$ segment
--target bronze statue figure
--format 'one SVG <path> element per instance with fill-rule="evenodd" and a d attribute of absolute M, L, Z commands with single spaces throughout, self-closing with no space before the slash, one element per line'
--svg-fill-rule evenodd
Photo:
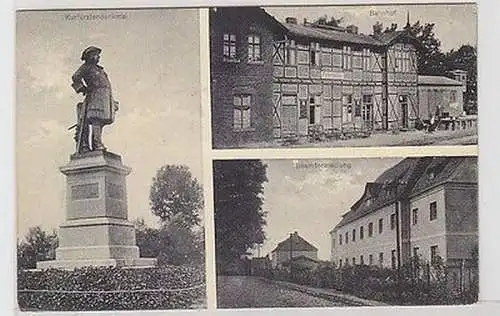
<path fill-rule="evenodd" d="M 77 104 L 77 119 L 75 139 L 77 143 L 77 153 L 98 150 L 107 150 L 102 142 L 102 130 L 103 126 L 108 125 L 114 122 L 115 113 L 118 109 L 118 102 L 113 99 L 111 85 L 107 75 L 102 66 L 98 65 L 100 57 L 101 49 L 97 47 L 91 46 L 83 51 L 81 58 L 84 62 L 72 76 L 72 87 L 78 93 L 82 93 L 85 97 L 84 101 Z M 92 138 L 89 145 L 89 132 L 91 131 Z"/>

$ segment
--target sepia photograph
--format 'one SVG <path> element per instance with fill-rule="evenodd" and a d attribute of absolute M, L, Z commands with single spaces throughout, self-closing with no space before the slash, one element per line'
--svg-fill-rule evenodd
<path fill-rule="evenodd" d="M 206 309 L 204 204 L 201 120 L 200 39 L 199 9 L 107 9 L 92 10 L 16 11 L 16 122 L 17 286 L 17 311 L 69 311 L 181 309 Z"/>
<path fill-rule="evenodd" d="M 478 249 L 478 175 L 477 156 L 423 156 L 419 157 L 404 157 L 327 159 L 215 160 L 213 165 L 217 290 L 217 308 L 226 308 L 381 306 L 450 305 L 472 304 L 478 301 L 479 280 Z"/>
<path fill-rule="evenodd" d="M 447 4 L 357 5 L 286 7 L 222 7 L 210 9 L 210 52 L 212 143 L 214 149 L 249 148 L 415 146 L 440 145 L 477 145 L 477 9 L 475 4 Z"/>

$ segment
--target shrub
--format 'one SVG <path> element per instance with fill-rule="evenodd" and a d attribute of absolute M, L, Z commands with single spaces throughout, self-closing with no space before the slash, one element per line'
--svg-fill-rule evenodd
<path fill-rule="evenodd" d="M 155 268 L 133 269 L 106 267 L 92 267 L 77 269 L 71 271 L 65 270 L 50 269 L 39 271 L 18 271 L 18 302 L 21 310 L 82 311 L 87 310 L 171 309 L 189 308 L 197 301 L 205 297 L 204 274 L 204 268 L 200 266 L 196 267 L 182 266 L 167 266 Z M 103 291 L 114 291 L 116 292 L 99 293 Z M 34 292 L 25 290 L 39 290 Z"/>

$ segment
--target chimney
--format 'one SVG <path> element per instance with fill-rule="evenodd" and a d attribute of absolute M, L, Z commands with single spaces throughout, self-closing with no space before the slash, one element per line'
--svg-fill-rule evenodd
<path fill-rule="evenodd" d="M 356 34 L 358 34 L 358 27 L 354 25 L 350 25 L 346 27 L 346 31 L 349 33 Z"/>
<path fill-rule="evenodd" d="M 297 18 L 293 17 L 286 17 L 285 22 L 289 24 L 297 24 Z"/>

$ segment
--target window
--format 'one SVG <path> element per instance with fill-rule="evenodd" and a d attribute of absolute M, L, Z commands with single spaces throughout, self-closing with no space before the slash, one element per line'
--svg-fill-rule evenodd
<path fill-rule="evenodd" d="M 319 54 L 320 46 L 319 48 L 319 43 L 311 43 L 310 52 L 310 64 L 314 66 L 319 66 L 319 61 L 320 57 Z"/>
<path fill-rule="evenodd" d="M 342 267 L 342 259 L 339 259 L 339 267 Z"/>
<path fill-rule="evenodd" d="M 372 265 L 373 263 L 373 255 L 371 254 L 369 254 L 369 265 Z"/>
<path fill-rule="evenodd" d="M 431 255 L 431 264 L 437 263 L 436 262 L 438 254 L 438 246 L 436 245 L 430 247 Z"/>
<path fill-rule="evenodd" d="M 356 231 L 354 228 L 352 231 L 352 241 L 355 242 L 356 240 Z"/>
<path fill-rule="evenodd" d="M 345 235 L 345 244 L 348 244 L 348 239 L 349 241 L 348 236 L 348 232 L 346 232 Z"/>
<path fill-rule="evenodd" d="M 353 102 L 351 94 L 345 94 L 347 95 L 343 95 L 342 101 L 343 109 L 343 122 L 351 122 L 352 120 L 352 102 Z"/>
<path fill-rule="evenodd" d="M 360 239 L 361 241 L 364 237 L 364 228 L 362 225 L 360 228 L 360 232 L 359 230 L 360 234 Z"/>
<path fill-rule="evenodd" d="M 436 203 L 435 201 L 430 203 L 430 219 L 431 221 L 436 219 L 437 217 L 437 201 Z"/>
<path fill-rule="evenodd" d="M 390 219 L 391 230 L 394 230 L 396 226 L 396 214 L 391 214 Z"/>
<path fill-rule="evenodd" d="M 364 259 L 363 255 L 360 255 L 360 264 L 363 265 L 364 265 Z"/>
<path fill-rule="evenodd" d="M 236 58 L 236 35 L 234 34 L 224 33 L 223 36 L 223 54 L 224 58 L 231 60 L 237 59 Z"/>
<path fill-rule="evenodd" d="M 347 257 L 345 260 L 345 264 L 348 265 L 349 265 L 349 261 Z"/>
<path fill-rule="evenodd" d="M 319 120 L 320 113 L 317 113 L 319 109 L 318 107 L 317 109 L 317 97 L 315 96 L 309 98 L 309 124 L 317 124 L 317 120 L 318 122 Z"/>
<path fill-rule="evenodd" d="M 363 95 L 362 113 L 361 114 L 363 121 L 367 122 L 371 122 L 372 120 L 373 99 L 372 95 Z"/>
<path fill-rule="evenodd" d="M 339 245 L 342 245 L 342 239 L 343 241 L 342 235 L 343 234 L 339 234 Z"/>
<path fill-rule="evenodd" d="M 380 235 L 383 231 L 383 219 L 381 219 L 383 218 L 379 219 L 378 224 L 379 233 Z"/>
<path fill-rule="evenodd" d="M 242 130 L 247 129 L 251 127 L 250 117 L 251 103 L 251 95 L 245 94 L 240 95 L 236 95 L 233 97 L 234 115 L 234 119 L 233 124 L 235 130 Z"/>
<path fill-rule="evenodd" d="M 382 266 L 384 261 L 384 259 L 383 252 L 380 252 L 379 255 L 379 265 Z"/>
<path fill-rule="evenodd" d="M 396 269 L 396 250 L 392 250 L 391 253 L 391 265 L 392 269 Z"/>
<path fill-rule="evenodd" d="M 286 50 L 286 64 L 291 65 L 295 65 L 296 63 L 296 53 L 294 41 L 291 41 Z"/>
<path fill-rule="evenodd" d="M 456 91 L 450 91 L 450 103 L 454 103 L 457 102 L 457 96 Z"/>
<path fill-rule="evenodd" d="M 361 100 L 358 98 L 356 98 L 354 104 L 355 102 L 355 115 L 356 117 L 360 117 L 361 115 Z"/>
<path fill-rule="evenodd" d="M 397 72 L 401 72 L 402 58 L 402 52 L 398 50 L 397 49 L 394 53 L 395 57 L 395 65 L 394 63 L 395 71 Z"/>
<path fill-rule="evenodd" d="M 248 61 L 253 62 L 257 61 L 261 61 L 261 54 L 260 37 L 256 35 L 249 35 L 248 38 Z"/>
<path fill-rule="evenodd" d="M 371 237 L 372 237 L 373 233 L 373 223 L 369 223 L 368 228 L 368 236 Z"/>
<path fill-rule="evenodd" d="M 346 69 L 351 69 L 351 64 L 352 66 L 351 59 L 352 58 L 351 51 L 351 47 L 345 46 L 343 48 L 343 68 Z"/>
<path fill-rule="evenodd" d="M 352 264 L 355 265 L 356 265 L 356 259 L 354 256 L 352 259 Z"/>
<path fill-rule="evenodd" d="M 371 69 L 371 66 L 370 61 L 371 63 L 370 57 L 371 59 L 370 53 L 370 49 L 366 48 L 364 49 L 363 50 L 363 70 L 368 71 L 372 70 Z"/>
<path fill-rule="evenodd" d="M 418 208 L 416 208 L 412 210 L 412 223 L 413 225 L 417 225 L 418 221 Z"/>
<path fill-rule="evenodd" d="M 414 258 L 418 258 L 418 255 L 419 247 L 413 247 L 413 256 Z"/>

